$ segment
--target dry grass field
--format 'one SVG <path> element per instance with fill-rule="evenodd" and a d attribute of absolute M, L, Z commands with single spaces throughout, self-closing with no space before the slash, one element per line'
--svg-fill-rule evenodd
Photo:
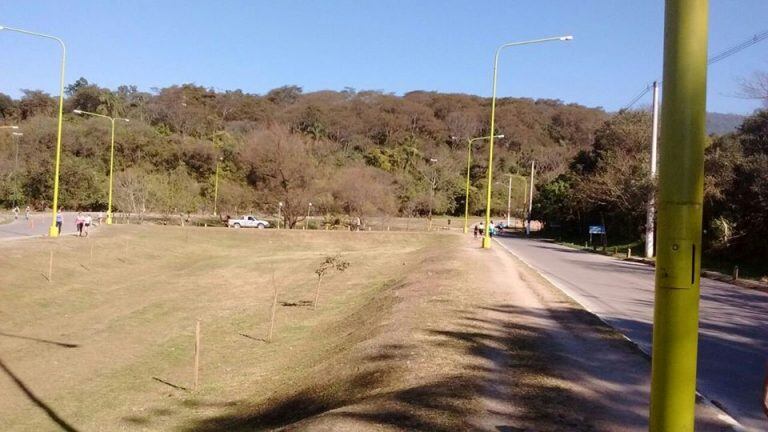
<path fill-rule="evenodd" d="M 0 431 L 172 431 L 195 432 L 280 430 L 291 431 L 414 431 L 446 432 L 459 430 L 616 431 L 647 430 L 649 363 L 620 337 L 603 326 L 498 247 L 480 250 L 478 240 L 451 232 L 385 232 L 241 230 L 125 225 L 102 228 L 86 239 L 69 237 L 0 242 Z M 316 283 L 315 269 L 326 256 L 338 254 L 351 265 L 344 273 L 331 273 L 324 279 L 318 308 L 312 309 Z M 697 430 L 724 430 L 712 408 L 698 407 Z M 201 323 L 199 386 L 194 388 L 195 324 Z M 275 287 L 278 293 L 273 341 L 266 343 Z M 51 251 L 54 259 L 51 280 L 47 280 Z"/>
<path fill-rule="evenodd" d="M 53 241 L 41 239 L 0 244 L 0 422 L 2 430 L 57 430 L 57 426 L 72 430 L 166 430 L 190 426 L 246 399 L 255 402 L 290 390 L 315 366 L 334 357 L 334 353 L 369 336 L 394 301 L 383 293 L 417 265 L 417 254 L 451 240 L 449 236 L 373 233 L 301 232 L 120 226 L 94 233 L 87 239 L 68 237 Z M 316 279 L 313 271 L 325 256 L 339 253 L 352 264 L 345 273 L 332 274 L 324 280 L 318 309 L 311 309 Z M 201 321 L 200 386 L 192 391 L 195 320 Z M 265 343 L 275 286 L 279 292 L 273 343 Z M 53 254 L 52 281 L 47 280 L 51 250 Z"/>

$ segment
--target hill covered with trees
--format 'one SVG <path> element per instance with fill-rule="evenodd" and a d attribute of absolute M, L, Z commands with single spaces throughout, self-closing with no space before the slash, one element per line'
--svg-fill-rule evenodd
<path fill-rule="evenodd" d="M 297 86 L 284 86 L 259 96 L 238 91 L 216 91 L 187 83 L 143 93 L 133 86 L 121 86 L 116 90 L 104 89 L 82 78 L 66 88 L 60 203 L 67 209 L 106 209 L 110 122 L 100 118 L 77 116 L 74 109 L 128 118 L 130 122 L 117 122 L 116 136 L 115 202 L 117 212 L 144 213 L 212 212 L 215 169 L 220 161 L 219 212 L 233 214 L 252 210 L 274 215 L 278 201 L 284 203 L 283 216 L 289 226 L 301 220 L 310 201 L 318 213 L 356 216 L 452 214 L 463 213 L 468 138 L 488 135 L 487 121 L 491 100 L 477 96 L 416 91 L 400 96 L 373 91 L 352 90 L 305 93 Z M 601 109 L 549 100 L 504 98 L 497 102 L 497 132 L 506 135 L 495 147 L 495 173 L 500 185 L 495 186 L 494 211 L 506 212 L 506 173 L 513 176 L 513 200 L 516 213 L 523 210 L 525 180 L 530 162 L 536 160 L 540 180 L 547 182 L 568 171 L 569 163 L 577 153 L 592 148 L 597 130 L 609 116 Z M 0 93 L 0 117 L 2 124 L 18 124 L 25 135 L 19 138 L 0 132 L 0 206 L 31 203 L 39 209 L 51 204 L 57 99 L 38 90 L 25 90 L 19 100 Z M 478 140 L 473 148 L 471 211 L 478 214 L 483 206 L 488 144 Z M 19 149 L 18 166 L 15 161 L 16 143 Z"/>

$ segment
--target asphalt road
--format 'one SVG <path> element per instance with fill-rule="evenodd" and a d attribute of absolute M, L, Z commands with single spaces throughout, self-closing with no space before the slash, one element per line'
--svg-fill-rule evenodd
<path fill-rule="evenodd" d="M 766 373 L 766 363 L 768 359 L 768 294 L 702 278 L 701 289 L 700 332 L 698 362 L 698 388 L 701 393 L 720 404 L 730 415 L 750 430 L 768 430 L 768 421 L 761 408 L 761 385 Z M 532 266 L 567 294 L 650 352 L 652 332 L 654 269 L 643 264 L 626 262 L 596 254 L 576 250 L 544 241 L 505 237 L 496 237 L 500 242 L 525 262 Z"/>
<path fill-rule="evenodd" d="M 51 220 L 51 213 L 41 214 L 32 214 L 29 221 L 26 220 L 22 210 L 19 219 L 6 224 L 0 224 L 0 241 L 45 235 L 48 236 Z M 74 234 L 76 231 L 75 223 L 76 213 L 68 212 L 63 212 L 64 217 L 61 235 Z"/>

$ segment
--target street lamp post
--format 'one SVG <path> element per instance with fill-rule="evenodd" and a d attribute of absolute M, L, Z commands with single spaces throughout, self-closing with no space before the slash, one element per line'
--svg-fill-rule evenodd
<path fill-rule="evenodd" d="M 490 124 L 490 132 L 493 134 L 495 130 L 495 115 L 496 97 L 497 79 L 498 61 L 501 50 L 511 47 L 539 43 L 554 41 L 570 41 L 574 37 L 569 35 L 563 36 L 503 44 L 496 49 L 494 60 L 493 73 L 492 98 Z M 490 221 L 492 183 L 493 153 L 494 137 L 495 136 L 491 135 L 489 141 L 489 160 L 487 172 L 487 186 L 486 211 L 484 229 L 484 235 L 482 241 L 482 248 L 490 248 L 491 242 L 489 226 Z"/>
<path fill-rule="evenodd" d="M 706 137 L 706 113 L 708 0 L 667 0 L 665 10 L 663 96 L 662 100 L 659 179 L 654 309 L 649 430 L 653 432 L 668 431 L 693 431 L 695 416 L 699 306 L 702 240 L 702 213 L 704 190 L 704 157 Z"/>
<path fill-rule="evenodd" d="M 305 218 L 304 229 L 305 231 L 307 228 L 307 226 L 311 211 L 312 205 L 311 201 L 310 203 L 309 201 L 308 206 L 307 217 Z"/>
<path fill-rule="evenodd" d="M 131 120 L 124 118 L 115 117 L 79 110 L 73 110 L 74 113 L 82 115 L 87 115 L 104 118 L 110 120 L 111 124 L 111 134 L 110 157 L 109 180 L 108 203 L 108 207 L 106 223 L 109 225 L 112 224 L 112 207 L 113 185 L 114 150 L 115 136 L 115 121 L 119 120 L 127 122 Z"/>
<path fill-rule="evenodd" d="M 8 31 L 55 40 L 60 44 L 61 49 L 60 89 L 59 100 L 58 119 L 54 174 L 54 188 L 52 204 L 52 218 L 49 233 L 49 237 L 58 237 L 59 233 L 56 224 L 56 220 L 58 209 L 59 176 L 60 168 L 61 151 L 64 89 L 66 54 L 66 46 L 62 39 L 52 36 L 40 33 L 14 28 L 8 27 L 0 25 L 0 31 Z"/>
<path fill-rule="evenodd" d="M 474 141 L 487 139 L 491 138 L 488 135 L 483 137 L 469 138 L 467 141 L 468 148 L 467 171 L 466 177 L 465 200 L 465 205 L 464 226 L 463 231 L 465 234 L 468 233 L 468 218 L 469 196 L 470 180 L 470 176 L 472 153 L 472 145 Z M 504 135 L 496 135 L 495 138 L 504 138 Z"/>

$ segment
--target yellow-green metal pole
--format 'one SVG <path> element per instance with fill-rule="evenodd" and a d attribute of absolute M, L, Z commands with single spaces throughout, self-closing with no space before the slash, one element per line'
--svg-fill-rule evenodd
<path fill-rule="evenodd" d="M 701 244 L 705 132 L 708 10 L 708 0 L 667 0 L 665 12 L 664 81 L 660 155 L 655 307 L 654 311 L 650 421 L 650 430 L 654 432 L 682 432 L 694 430 L 694 423 Z"/>
<path fill-rule="evenodd" d="M 111 133 L 110 156 L 108 198 L 108 208 L 106 222 L 109 225 L 113 224 L 112 211 L 113 181 L 114 163 L 115 137 L 115 120 L 122 120 L 128 123 L 130 120 L 125 118 L 113 117 L 105 115 L 76 109 L 72 111 L 77 114 L 94 116 L 110 120 L 111 124 Z"/>
<path fill-rule="evenodd" d="M 490 248 L 491 243 L 489 230 L 491 205 L 492 181 L 494 136 L 495 130 L 495 114 L 498 60 L 500 52 L 504 45 L 496 49 L 493 70 L 492 99 L 490 123 L 489 157 L 487 171 L 486 210 L 484 226 L 484 231 L 482 241 L 482 248 Z"/>
<path fill-rule="evenodd" d="M 60 43 L 62 50 L 60 77 L 60 88 L 57 133 L 57 138 L 54 173 L 54 188 L 52 206 L 52 220 L 49 229 L 49 237 L 57 237 L 59 234 L 56 224 L 56 218 L 58 210 L 59 182 L 61 153 L 63 113 L 64 82 L 65 78 L 66 48 L 64 42 L 58 38 L 54 38 Z"/>
<path fill-rule="evenodd" d="M 58 210 L 58 202 L 59 180 L 62 134 L 64 83 L 65 78 L 66 48 L 65 43 L 60 38 L 40 33 L 19 29 L 2 26 L 0 26 L 0 31 L 4 30 L 55 40 L 60 44 L 62 51 L 60 73 L 60 88 L 57 133 L 57 139 L 54 168 L 54 189 L 52 203 L 52 216 L 51 225 L 49 229 L 49 237 L 58 237 L 59 234 L 56 225 L 56 218 Z"/>
<path fill-rule="evenodd" d="M 109 226 L 113 223 L 112 218 L 112 206 L 113 184 L 114 153 L 115 135 L 115 118 L 110 118 L 111 124 L 111 135 L 110 158 L 109 180 L 108 203 L 108 208 L 106 222 Z"/>
<path fill-rule="evenodd" d="M 464 228 L 463 232 L 468 234 L 468 206 L 470 182 L 471 159 L 472 155 L 472 145 L 475 141 L 479 140 L 490 139 L 486 136 L 484 137 L 480 137 L 472 138 L 468 139 L 468 149 L 467 170 L 466 179 L 465 202 Z M 496 135 L 495 138 L 503 138 L 505 135 Z"/>
<path fill-rule="evenodd" d="M 496 49 L 494 60 L 491 110 L 490 125 L 489 158 L 487 172 L 487 183 L 486 210 L 484 228 L 484 233 L 482 243 L 482 248 L 490 248 L 491 244 L 490 233 L 490 221 L 492 186 L 493 152 L 495 125 L 495 115 L 496 97 L 497 79 L 498 61 L 501 50 L 509 47 L 554 41 L 569 41 L 573 39 L 572 35 L 555 37 L 526 41 L 503 44 Z"/>

